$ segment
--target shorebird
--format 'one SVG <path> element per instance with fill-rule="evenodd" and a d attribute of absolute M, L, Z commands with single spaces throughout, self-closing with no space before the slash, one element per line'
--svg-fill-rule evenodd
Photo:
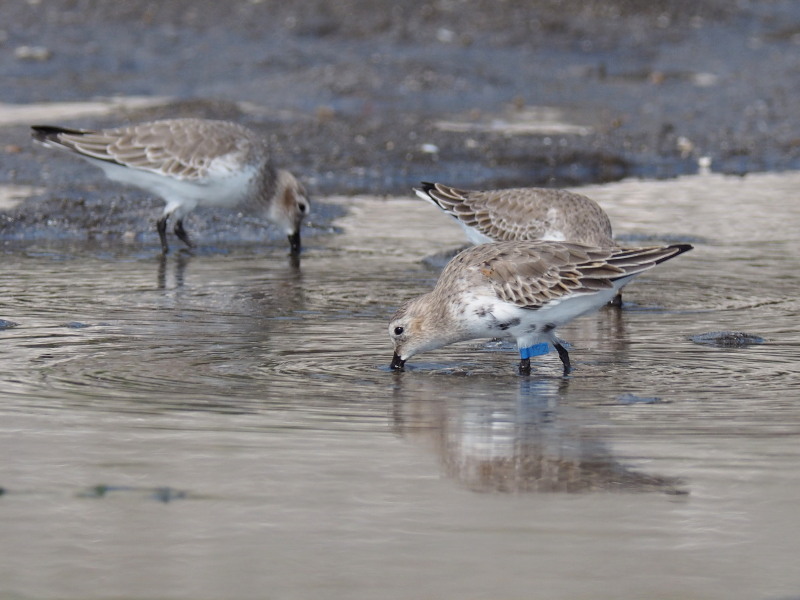
<path fill-rule="evenodd" d="M 555 334 L 556 328 L 606 305 L 622 286 L 639 274 L 692 249 L 692 245 L 684 244 L 640 248 L 598 247 L 566 242 L 528 241 L 512 241 L 484 244 L 471 247 L 456 255 L 445 267 L 432 291 L 405 302 L 389 321 L 389 334 L 395 348 L 391 368 L 401 370 L 408 359 L 418 354 L 461 341 L 480 338 L 510 338 L 516 341 L 520 353 L 519 373 L 530 374 L 530 357 L 547 353 L 551 344 L 559 354 L 565 375 L 571 371 L 570 356 Z"/>
<path fill-rule="evenodd" d="M 157 224 L 163 254 L 169 251 L 166 235 L 167 219 L 174 217 L 174 234 L 189 247 L 193 246 L 183 226 L 183 218 L 197 206 L 233 207 L 250 199 L 263 211 L 267 219 L 282 229 L 288 236 L 292 254 L 299 253 L 301 246 L 300 232 L 302 220 L 308 213 L 310 205 L 305 189 L 289 171 L 275 168 L 269 160 L 269 151 L 264 141 L 250 130 L 233 122 L 189 118 L 161 120 L 96 131 L 78 130 L 52 126 L 32 126 L 33 139 L 46 146 L 65 150 L 80 156 L 101 169 L 109 179 L 141 188 L 159 196 L 167 203 Z"/>
<path fill-rule="evenodd" d="M 517 188 L 481 191 L 460 189 L 437 183 L 422 182 L 421 188 L 413 188 L 417 196 L 433 204 L 458 221 L 472 244 L 478 244 L 496 241 L 527 240 L 543 240 L 577 242 L 606 248 L 616 246 L 612 236 L 612 228 L 608 216 L 598 204 L 586 196 L 560 189 L 538 188 Z"/>

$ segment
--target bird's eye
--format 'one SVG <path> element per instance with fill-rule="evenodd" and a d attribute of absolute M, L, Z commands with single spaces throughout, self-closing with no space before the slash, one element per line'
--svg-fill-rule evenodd
<path fill-rule="evenodd" d="M 394 334 L 397 336 L 399 336 L 403 334 L 404 332 L 404 328 L 400 326 L 394 328 Z"/>
<path fill-rule="evenodd" d="M 306 204 L 301 202 L 301 203 L 298 204 L 298 207 L 301 213 L 307 213 L 305 212 L 309 209 L 308 208 Z"/>

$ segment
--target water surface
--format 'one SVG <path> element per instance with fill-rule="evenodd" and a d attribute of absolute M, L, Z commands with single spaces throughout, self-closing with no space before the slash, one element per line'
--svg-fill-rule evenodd
<path fill-rule="evenodd" d="M 156 244 L 11 242 L 3 248 L 0 293 L 0 442 L 4 458 L 0 474 L 0 596 L 26 599 L 211 598 L 785 598 L 799 596 L 800 412 L 797 257 L 800 252 L 800 209 L 795 199 L 800 175 L 791 173 L 734 178 L 711 174 L 668 181 L 632 181 L 581 189 L 608 209 L 618 237 L 631 243 L 691 241 L 696 250 L 657 268 L 626 288 L 624 309 L 605 309 L 559 331 L 572 346 L 573 375 L 563 379 L 557 355 L 538 357 L 532 377 L 518 377 L 514 348 L 482 342 L 463 343 L 413 358 L 404 373 L 391 373 L 386 321 L 400 301 L 431 288 L 438 272 L 421 259 L 463 243 L 459 228 L 427 205 L 411 199 L 329 198 L 350 210 L 337 224 L 345 233 L 310 239 L 299 267 L 290 264 L 283 243 L 268 247 L 219 243 L 159 260 Z M 716 331 L 743 331 L 765 342 L 733 348 L 693 342 L 690 337 Z"/>

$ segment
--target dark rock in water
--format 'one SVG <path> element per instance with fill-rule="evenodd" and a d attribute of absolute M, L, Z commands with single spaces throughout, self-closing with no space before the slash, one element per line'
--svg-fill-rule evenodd
<path fill-rule="evenodd" d="M 134 493 L 147 492 L 150 498 L 166 503 L 170 502 L 177 499 L 184 499 L 188 496 L 186 491 L 178 490 L 169 487 L 145 488 L 126 486 L 119 486 L 102 484 L 98 484 L 78 494 L 79 497 L 86 498 L 105 498 L 111 493 Z"/>
<path fill-rule="evenodd" d="M 724 348 L 738 348 L 765 343 L 765 339 L 758 336 L 742 332 L 724 331 L 709 332 L 692 336 L 688 339 L 696 343 Z"/>
<path fill-rule="evenodd" d="M 177 490 L 167 487 L 160 487 L 153 490 L 152 498 L 162 502 L 167 503 L 177 499 L 185 499 L 187 495 L 186 491 Z"/>
<path fill-rule="evenodd" d="M 98 484 L 78 494 L 78 497 L 85 498 L 104 498 L 109 492 L 122 490 L 123 489 L 131 489 L 118 486 L 111 486 L 104 484 Z"/>
<path fill-rule="evenodd" d="M 18 326 L 18 323 L 12 321 L 1 319 L 0 320 L 0 330 L 10 329 L 14 327 Z"/>
<path fill-rule="evenodd" d="M 75 321 L 71 321 L 64 324 L 64 328 L 65 327 L 73 329 L 78 329 L 90 327 L 90 325 L 82 322 Z"/>

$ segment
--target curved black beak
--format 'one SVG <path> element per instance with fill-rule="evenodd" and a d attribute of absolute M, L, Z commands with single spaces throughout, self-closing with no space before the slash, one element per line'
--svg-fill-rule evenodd
<path fill-rule="evenodd" d="M 397 353 L 394 353 L 390 367 L 391 369 L 396 370 L 403 370 L 404 368 L 405 361 L 401 359 Z"/>
<path fill-rule="evenodd" d="M 290 244 L 291 254 L 299 254 L 301 249 L 301 245 L 300 230 L 298 229 L 297 231 L 289 235 L 288 238 Z"/>

